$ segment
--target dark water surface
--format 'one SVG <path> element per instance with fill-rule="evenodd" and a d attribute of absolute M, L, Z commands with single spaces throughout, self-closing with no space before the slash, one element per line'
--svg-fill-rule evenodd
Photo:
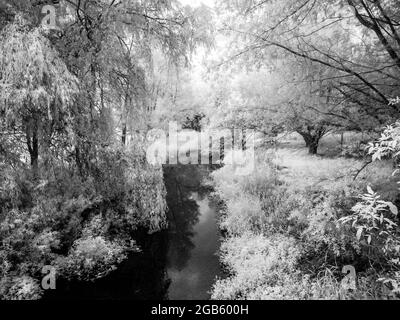
<path fill-rule="evenodd" d="M 164 166 L 164 179 L 167 190 L 167 202 L 169 209 L 168 216 L 169 226 L 168 230 L 149 235 L 143 230 L 136 233 L 135 238 L 142 249 L 141 253 L 133 253 L 111 273 L 107 277 L 91 282 L 76 281 L 72 282 L 57 279 L 57 289 L 46 292 L 44 299 L 123 299 L 146 300 L 162 299 L 181 300 L 191 299 L 204 300 L 211 298 L 209 292 L 217 276 L 222 277 L 219 261 L 217 254 L 220 243 L 220 235 L 216 222 L 217 205 L 209 196 L 211 190 L 204 185 L 203 179 L 207 177 L 212 170 L 209 166 L 189 165 L 185 166 Z"/>
<path fill-rule="evenodd" d="M 167 200 L 170 211 L 170 226 L 168 234 L 169 246 L 167 257 L 167 274 L 171 281 L 168 292 L 169 298 L 174 300 L 193 299 L 210 299 L 209 291 L 217 276 L 221 276 L 219 260 L 216 254 L 220 244 L 220 236 L 216 221 L 216 213 L 218 209 L 215 203 L 208 198 L 209 191 L 201 185 L 202 178 L 208 173 L 205 167 L 187 166 L 183 167 L 169 167 L 166 171 L 165 179 L 168 192 Z"/>

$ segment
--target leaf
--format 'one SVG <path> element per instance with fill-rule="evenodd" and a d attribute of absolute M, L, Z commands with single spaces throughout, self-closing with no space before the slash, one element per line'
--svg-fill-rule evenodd
<path fill-rule="evenodd" d="M 377 160 L 381 160 L 381 154 L 377 152 L 378 153 L 373 154 L 372 159 L 373 163 L 374 162 Z"/>
<path fill-rule="evenodd" d="M 389 202 L 387 204 L 390 210 L 393 214 L 397 216 L 398 214 L 398 209 L 393 203 Z"/>
<path fill-rule="evenodd" d="M 367 190 L 370 195 L 374 194 L 374 192 L 370 186 L 367 186 Z"/>
<path fill-rule="evenodd" d="M 362 235 L 363 229 L 362 227 L 357 230 L 357 235 L 356 233 L 357 240 L 361 241 L 360 240 Z"/>

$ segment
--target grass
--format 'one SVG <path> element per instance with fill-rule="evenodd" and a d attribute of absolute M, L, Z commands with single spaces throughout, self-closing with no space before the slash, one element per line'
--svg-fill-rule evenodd
<path fill-rule="evenodd" d="M 368 268 L 359 263 L 358 288 L 353 292 L 343 291 L 341 268 L 346 264 L 357 264 L 360 255 L 359 246 L 349 229 L 338 228 L 338 219 L 344 215 L 351 214 L 351 209 L 368 185 L 388 200 L 393 201 L 397 198 L 397 182 L 391 175 L 394 166 L 390 161 L 373 163 L 360 172 L 355 180 L 355 174 L 365 165 L 365 160 L 356 158 L 347 158 L 341 155 L 340 139 L 334 135 L 328 136 L 322 141 L 320 152 L 326 155 L 309 155 L 300 136 L 290 135 L 285 137 L 274 151 L 261 147 L 256 150 L 256 170 L 249 176 L 236 176 L 230 166 L 225 166 L 212 174 L 217 195 L 226 203 L 226 212 L 221 216 L 220 226 L 225 231 L 226 237 L 221 248 L 221 260 L 230 272 L 230 277 L 215 283 L 212 293 L 213 299 L 371 299 L 382 298 L 381 287 L 376 281 L 376 274 L 369 274 Z M 346 133 L 343 148 L 361 144 L 361 135 Z"/>
<path fill-rule="evenodd" d="M 341 144 L 342 135 L 339 133 L 330 133 L 324 136 L 321 140 L 319 144 L 318 151 L 318 155 L 325 157 L 336 157 L 341 155 L 342 151 L 348 148 L 361 149 L 364 147 L 366 142 L 374 140 L 376 137 L 370 135 L 357 132 L 343 132 L 343 144 Z M 300 150 L 305 148 L 305 143 L 303 138 L 297 133 L 293 133 L 289 134 L 284 134 L 278 137 L 279 147 L 289 149 Z"/>
<path fill-rule="evenodd" d="M 397 182 L 396 178 L 392 177 L 393 167 L 393 161 L 383 161 L 370 163 L 362 170 L 368 160 L 356 158 L 348 158 L 341 155 L 340 135 L 331 134 L 327 136 L 321 141 L 320 154 L 316 155 L 310 155 L 305 147 L 301 136 L 297 134 L 292 134 L 282 139 L 275 156 L 275 163 L 281 171 L 281 176 L 287 183 L 294 183 L 304 187 L 314 184 L 323 184 L 330 181 L 348 180 L 350 182 L 354 180 L 357 183 L 370 186 L 376 191 L 380 192 L 386 199 L 394 201 L 397 196 Z M 355 133 L 347 132 L 345 138 L 344 148 L 362 144 L 363 139 L 367 139 L 360 133 Z M 329 157 L 323 154 L 329 154 Z M 259 152 L 264 153 L 260 149 Z"/>

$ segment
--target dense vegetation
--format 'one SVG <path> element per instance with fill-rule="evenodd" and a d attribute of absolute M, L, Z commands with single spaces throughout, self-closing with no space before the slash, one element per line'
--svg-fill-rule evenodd
<path fill-rule="evenodd" d="M 221 29 L 230 37 L 234 53 L 221 59 L 221 77 L 228 72 L 232 75 L 230 85 L 221 85 L 221 106 L 215 124 L 256 128 L 266 134 L 273 146 L 263 143 L 257 149 L 256 170 L 251 176 L 236 177 L 232 167 L 226 166 L 213 174 L 217 193 L 226 205 L 219 224 L 227 235 L 221 249 L 221 260 L 231 275 L 226 279 L 218 280 L 213 289 L 213 299 L 376 299 L 399 298 L 399 236 L 397 172 L 399 140 L 398 134 L 400 45 L 399 31 L 400 5 L 395 1 L 342 0 L 334 1 L 227 1 L 220 1 Z M 238 62 L 248 68 L 238 74 Z M 302 139 L 310 154 L 303 152 Z M 357 275 L 346 274 L 353 267 Z"/>
<path fill-rule="evenodd" d="M 374 163 L 361 172 L 355 181 L 354 176 L 363 164 L 361 160 L 353 160 L 337 157 L 326 159 L 308 155 L 300 149 L 299 136 L 293 136 L 285 145 L 273 152 L 260 148 L 257 153 L 257 170 L 250 176 L 236 178 L 229 165 L 213 173 L 217 194 L 227 203 L 219 225 L 226 231 L 227 237 L 221 249 L 222 261 L 231 274 L 227 279 L 217 281 L 213 291 L 213 298 L 220 299 L 371 299 L 394 297 L 397 292 L 397 266 L 394 260 L 398 257 L 397 210 L 391 201 L 397 202 L 396 179 L 391 177 L 392 167 L 390 163 Z M 351 291 L 344 290 L 342 268 L 347 265 L 353 265 L 357 273 L 357 290 Z M 341 138 L 329 136 L 322 142 L 332 148 Z M 379 278 L 395 282 L 385 288 Z M 384 201 L 372 190 L 379 190 Z M 364 186 L 371 186 L 367 191 Z"/>
<path fill-rule="evenodd" d="M 170 121 L 177 121 L 182 128 L 196 131 L 212 129 L 251 129 L 258 132 L 254 173 L 242 176 L 235 175 L 235 167 L 227 164 L 212 174 L 215 193 L 224 205 L 219 224 L 225 235 L 219 258 L 230 275 L 225 279 L 218 279 L 212 289 L 213 299 L 383 299 L 400 297 L 400 231 L 397 208 L 400 203 L 397 181 L 400 149 L 400 4 L 395 0 L 216 0 L 214 10 L 204 5 L 186 7 L 176 0 L 82 0 L 50 1 L 3 0 L 0 8 L 0 299 L 22 299 L 41 298 L 43 291 L 40 286 L 42 266 L 53 265 L 61 278 L 87 281 L 103 277 L 118 266 L 130 251 L 140 250 L 135 241 L 135 230 L 142 228 L 154 233 L 166 226 L 166 197 L 162 170 L 146 162 L 147 134 L 152 128 L 167 129 Z M 46 4 L 55 5 L 57 14 L 57 29 L 43 28 L 41 8 Z M 343 284 L 344 266 L 353 266 L 357 274 L 355 287 Z"/>
<path fill-rule="evenodd" d="M 40 297 L 43 293 L 40 285 L 43 265 L 56 267 L 58 278 L 92 280 L 106 275 L 133 250 L 140 250 L 131 236 L 139 226 L 153 232 L 166 226 L 165 190 L 161 169 L 150 166 L 146 160 L 146 142 L 143 138 L 149 128 L 152 101 L 156 98 L 153 62 L 155 56 L 161 57 L 172 66 L 181 66 L 195 47 L 208 39 L 207 29 L 198 31 L 203 11 L 194 12 L 170 1 L 61 1 L 57 6 L 57 29 L 46 29 L 41 26 L 43 1 L 8 0 L 1 3 L 0 63 L 0 299 L 30 299 Z"/>

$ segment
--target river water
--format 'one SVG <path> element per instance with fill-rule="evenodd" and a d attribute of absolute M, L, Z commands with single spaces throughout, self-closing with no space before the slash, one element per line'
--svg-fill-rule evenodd
<path fill-rule="evenodd" d="M 221 276 L 220 264 L 217 254 L 220 243 L 220 236 L 216 221 L 217 205 L 209 197 L 209 190 L 202 185 L 202 180 L 208 173 L 207 167 L 195 166 L 173 166 L 165 169 L 165 180 L 168 193 L 167 202 L 170 209 L 169 214 L 170 226 L 168 232 L 169 248 L 167 254 L 167 274 L 171 282 L 168 292 L 169 299 L 210 299 L 209 291 L 217 276 Z"/>
<path fill-rule="evenodd" d="M 217 254 L 220 244 L 220 234 L 217 225 L 218 204 L 210 197 L 211 190 L 203 182 L 208 176 L 211 170 L 210 166 L 189 165 L 183 166 L 164 166 L 164 180 L 167 190 L 168 218 L 169 226 L 166 230 L 149 235 L 143 230 L 137 232 L 135 238 L 142 249 L 140 253 L 133 253 L 114 271 L 104 278 L 91 282 L 73 282 L 57 279 L 56 290 L 47 291 L 44 298 L 53 299 L 111 299 L 158 300 L 166 299 L 177 300 L 193 299 L 198 300 L 206 300 L 210 298 L 210 290 L 216 278 L 223 276 Z"/>

